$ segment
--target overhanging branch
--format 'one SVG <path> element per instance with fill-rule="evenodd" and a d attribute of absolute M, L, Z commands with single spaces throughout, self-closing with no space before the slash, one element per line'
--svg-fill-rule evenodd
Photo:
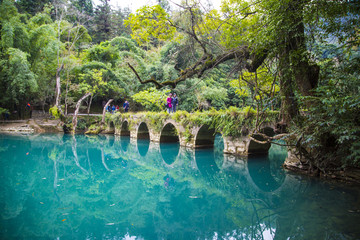
<path fill-rule="evenodd" d="M 222 54 L 215 56 L 208 54 L 204 54 L 196 63 L 189 67 L 184 70 L 180 71 L 180 76 L 175 79 L 162 82 L 156 80 L 153 76 L 147 80 L 142 80 L 140 76 L 132 65 L 129 62 L 128 65 L 134 73 L 141 84 L 153 83 L 158 89 L 166 86 L 170 86 L 173 88 L 175 88 L 177 84 L 185 80 L 194 76 L 200 78 L 206 71 L 218 66 L 220 64 L 230 60 L 235 59 L 242 62 L 246 62 L 245 67 L 251 72 L 256 70 L 263 62 L 268 54 L 257 54 L 251 53 L 249 48 L 246 46 L 242 46 L 228 51 Z"/>

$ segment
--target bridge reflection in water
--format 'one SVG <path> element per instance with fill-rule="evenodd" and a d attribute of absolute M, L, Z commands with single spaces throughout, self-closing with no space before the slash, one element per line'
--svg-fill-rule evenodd
<path fill-rule="evenodd" d="M 142 138 L 132 139 L 127 136 L 94 136 L 40 135 L 16 136 L 0 135 L 0 150 L 2 184 L 1 189 L 3 194 L 0 203 L 3 208 L 0 223 L 1 228 L 0 235 L 1 239 L 55 238 L 82 239 L 108 238 L 113 239 L 135 238 L 142 239 L 327 239 L 354 239 L 360 235 L 360 231 L 353 223 L 359 221 L 359 215 L 353 209 L 357 209 L 359 192 L 352 189 L 304 179 L 284 172 L 281 166 L 287 153 L 278 147 L 271 148 L 268 156 L 250 159 L 222 154 L 223 142 L 220 134 L 214 138 L 215 148 L 193 150 L 181 147 L 175 140 L 171 143 L 155 143 L 147 140 L 144 134 Z"/>

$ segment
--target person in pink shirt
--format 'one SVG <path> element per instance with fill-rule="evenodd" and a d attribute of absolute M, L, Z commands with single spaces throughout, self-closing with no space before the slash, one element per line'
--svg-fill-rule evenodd
<path fill-rule="evenodd" d="M 170 93 L 168 98 L 167 99 L 167 112 L 170 113 L 172 112 L 172 93 Z"/>

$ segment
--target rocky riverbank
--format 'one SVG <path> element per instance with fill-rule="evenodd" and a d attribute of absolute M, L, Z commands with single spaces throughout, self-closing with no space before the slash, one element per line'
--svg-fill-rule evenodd
<path fill-rule="evenodd" d="M 31 119 L 27 120 L 22 120 L 4 121 L 0 122 L 0 132 L 5 133 L 35 133 L 56 132 L 63 132 L 63 124 L 60 120 L 40 119 Z"/>
<path fill-rule="evenodd" d="M 315 170 L 311 169 L 310 165 L 306 164 L 304 159 L 300 160 L 293 152 L 289 151 L 288 156 L 285 161 L 283 165 L 284 168 L 294 172 L 310 176 L 318 177 L 331 180 L 343 182 L 355 183 L 360 184 L 360 169 L 356 168 L 329 169 L 321 171 L 319 169 Z"/>

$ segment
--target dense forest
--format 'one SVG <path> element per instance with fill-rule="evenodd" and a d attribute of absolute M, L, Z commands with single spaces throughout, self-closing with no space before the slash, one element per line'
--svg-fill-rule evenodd
<path fill-rule="evenodd" d="M 120 105 L 125 99 L 129 100 L 132 110 L 162 111 L 168 92 L 176 92 L 180 100 L 179 109 L 191 112 L 212 109 L 240 108 L 251 107 L 260 114 L 270 110 L 279 111 L 279 120 L 289 134 L 287 141 L 298 149 L 298 154 L 304 157 L 311 170 L 323 172 L 330 168 L 360 167 L 360 67 L 360 17 L 360 5 L 358 1 L 350 0 L 329 1 L 321 0 L 224 0 L 219 11 L 199 0 L 185 1 L 178 5 L 171 4 L 165 0 L 158 0 L 158 5 L 142 7 L 132 14 L 128 8 L 113 8 L 107 0 L 101 0 L 98 6 L 90 0 L 17 0 L 0 0 L 0 7 L 0 114 L 10 114 L 10 118 L 26 118 L 27 103 L 40 110 L 56 112 L 65 116 L 74 109 L 79 100 L 84 101 L 86 108 L 82 111 L 101 111 L 101 104 L 110 99 Z"/>

